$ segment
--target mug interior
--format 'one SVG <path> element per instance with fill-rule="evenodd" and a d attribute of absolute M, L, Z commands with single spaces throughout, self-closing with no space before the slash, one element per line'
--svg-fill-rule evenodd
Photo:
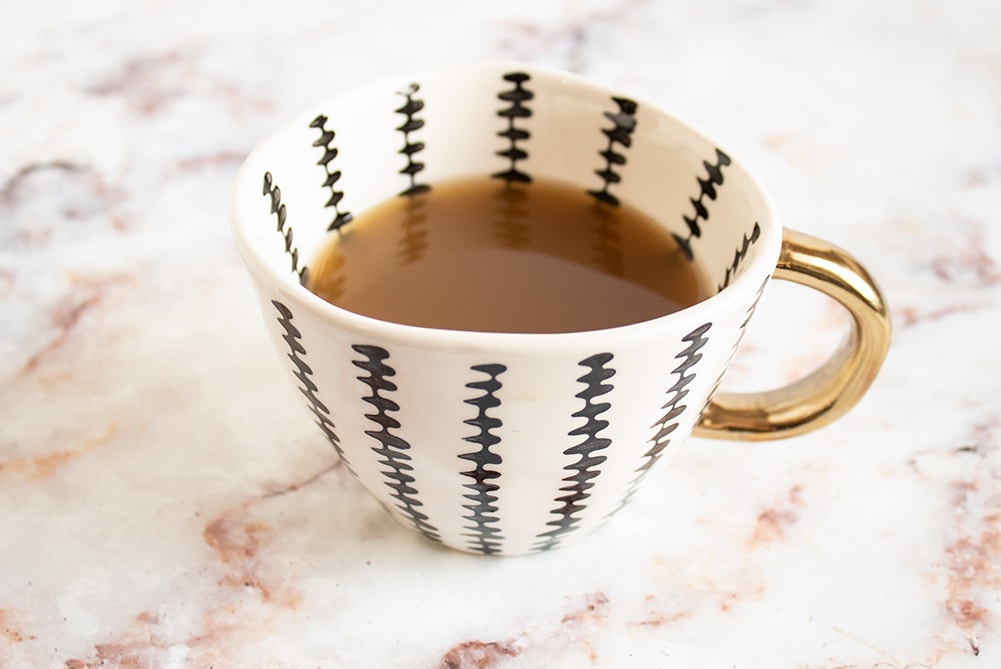
<path fill-rule="evenodd" d="M 742 162 L 699 131 L 649 103 L 564 74 L 521 63 L 479 63 L 397 77 L 372 84 L 320 104 L 279 130 L 250 155 L 240 173 L 233 192 L 232 225 L 243 254 L 292 290 L 303 290 L 311 262 L 335 235 L 348 229 L 359 214 L 390 198 L 418 195 L 433 184 L 474 175 L 519 183 L 545 178 L 580 187 L 608 207 L 626 202 L 668 229 L 680 253 L 699 266 L 710 294 L 721 293 L 757 264 L 762 266 L 758 276 L 767 276 L 773 267 L 782 234 L 770 198 Z"/>

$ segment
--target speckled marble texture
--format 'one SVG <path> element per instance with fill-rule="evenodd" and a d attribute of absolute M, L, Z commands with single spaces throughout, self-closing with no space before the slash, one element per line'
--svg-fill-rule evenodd
<path fill-rule="evenodd" d="M 969 0 L 949 3 L 769 0 L 678 2 L 212 2 L 26 2 L 8 11 L 0 37 L 0 666 L 65 668 L 394 667 L 473 669 L 547 667 L 934 668 L 1001 667 L 1001 222 L 1001 4 Z M 650 99 L 694 121 L 747 160 L 770 187 L 789 225 L 849 248 L 877 275 L 895 312 L 895 339 L 886 366 L 862 404 L 832 427 L 794 440 L 759 445 L 692 440 L 632 504 L 597 534 L 572 547 L 528 558 L 485 559 L 439 549 L 394 523 L 351 478 L 305 415 L 269 342 L 226 219 L 229 188 L 240 162 L 256 142 L 295 112 L 343 88 L 391 71 L 474 58 L 518 58 L 569 69 Z M 781 284 L 767 294 L 726 383 L 742 390 L 785 381 L 817 364 L 835 344 L 845 322 L 837 307 Z"/>

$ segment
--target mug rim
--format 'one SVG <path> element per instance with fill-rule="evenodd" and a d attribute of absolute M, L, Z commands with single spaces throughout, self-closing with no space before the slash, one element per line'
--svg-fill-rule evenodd
<path fill-rule="evenodd" d="M 229 218 L 231 232 L 241 257 L 252 273 L 267 277 L 274 290 L 319 318 L 346 330 L 385 341 L 396 341 L 429 348 L 461 347 L 467 350 L 477 350 L 563 348 L 572 344 L 591 345 L 596 340 L 646 337 L 681 320 L 709 320 L 712 312 L 727 310 L 731 303 L 740 300 L 739 308 L 747 308 L 740 296 L 757 291 L 774 270 L 780 250 L 783 226 L 771 193 L 741 157 L 727 148 L 726 153 L 759 197 L 767 216 L 767 223 L 761 225 L 761 249 L 734 279 L 720 290 L 682 309 L 637 322 L 597 329 L 550 332 L 499 332 L 428 327 L 389 321 L 358 313 L 326 301 L 301 284 L 292 273 L 280 272 L 265 260 L 251 240 L 242 210 L 241 196 L 252 181 L 259 190 L 260 158 L 280 142 L 282 137 L 319 113 L 350 105 L 372 93 L 381 93 L 405 79 L 415 80 L 465 70 L 519 69 L 558 79 L 562 84 L 580 87 L 605 94 L 626 95 L 694 135 L 719 147 L 724 147 L 697 125 L 640 95 L 558 69 L 518 60 L 491 59 L 401 71 L 350 87 L 342 92 L 320 98 L 303 111 L 286 120 L 254 146 L 242 163 L 230 191 Z"/>

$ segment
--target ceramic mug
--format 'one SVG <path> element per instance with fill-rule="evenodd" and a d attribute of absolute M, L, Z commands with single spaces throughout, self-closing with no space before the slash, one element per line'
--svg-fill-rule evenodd
<path fill-rule="evenodd" d="M 639 485 L 690 436 L 765 439 L 802 434 L 841 416 L 864 394 L 879 368 L 889 344 L 889 315 L 876 283 L 849 254 L 815 238 L 783 229 L 770 196 L 742 162 L 710 138 L 652 104 L 573 76 L 522 63 L 487 61 L 388 78 L 321 103 L 273 134 L 249 155 L 236 180 L 231 201 L 231 228 L 259 295 L 267 327 L 313 419 L 355 477 L 398 519 L 432 541 L 477 554 L 510 555 L 553 549 L 589 532 L 626 504 Z M 441 181 L 474 175 L 522 184 L 544 176 L 584 189 L 605 207 L 628 201 L 669 230 L 678 248 L 716 285 L 717 292 L 689 308 L 640 323 L 594 331 L 547 334 L 472 332 L 417 327 L 372 319 L 327 303 L 304 288 L 310 260 L 359 213 L 392 197 L 417 197 Z M 765 287 L 772 276 L 799 282 L 836 298 L 853 316 L 846 342 L 821 369 L 791 386 L 758 394 L 715 393 Z"/>

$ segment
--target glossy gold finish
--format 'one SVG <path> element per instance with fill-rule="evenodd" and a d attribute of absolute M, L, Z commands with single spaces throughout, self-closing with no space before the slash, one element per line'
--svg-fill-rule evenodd
<path fill-rule="evenodd" d="M 888 350 L 890 339 L 890 319 L 885 301 L 877 285 L 864 268 L 844 250 L 806 234 L 784 230 L 782 251 L 773 277 L 795 282 L 823 292 L 842 304 L 853 318 L 850 332 L 836 352 L 818 369 L 803 379 L 778 389 L 754 393 L 717 393 L 694 431 L 696 437 L 763 440 L 797 436 L 821 427 L 841 416 L 857 403 L 872 383 Z"/>

